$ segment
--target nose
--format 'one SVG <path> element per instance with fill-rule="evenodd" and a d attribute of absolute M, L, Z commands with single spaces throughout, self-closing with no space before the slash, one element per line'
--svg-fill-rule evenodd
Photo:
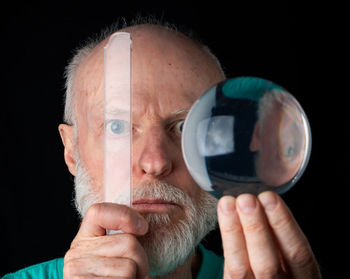
<path fill-rule="evenodd" d="M 133 162 L 136 173 L 140 175 L 145 175 L 156 178 L 165 177 L 171 173 L 173 167 L 173 163 L 171 149 L 171 144 L 165 131 L 161 127 L 157 127 L 152 129 L 147 132 L 139 139 L 137 139 L 138 143 L 134 142 L 134 151 Z"/>

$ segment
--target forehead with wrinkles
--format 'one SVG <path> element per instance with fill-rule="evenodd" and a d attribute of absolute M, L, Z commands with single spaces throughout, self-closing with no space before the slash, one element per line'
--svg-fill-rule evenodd
<path fill-rule="evenodd" d="M 162 111 L 165 107 L 176 110 L 176 103 L 192 102 L 211 86 L 223 79 L 222 75 L 215 60 L 200 46 L 182 34 L 160 26 L 150 25 L 140 25 L 123 29 L 122 31 L 131 33 L 133 42 L 132 49 L 133 60 L 132 69 L 132 77 L 133 105 L 138 108 L 138 101 L 143 103 L 154 100 L 159 100 L 150 109 Z M 82 61 L 77 70 L 73 88 L 75 96 L 75 110 L 77 117 L 77 122 L 89 113 L 100 113 L 103 108 L 103 52 L 109 38 L 103 41 Z M 174 97 L 177 98 L 174 104 Z"/>

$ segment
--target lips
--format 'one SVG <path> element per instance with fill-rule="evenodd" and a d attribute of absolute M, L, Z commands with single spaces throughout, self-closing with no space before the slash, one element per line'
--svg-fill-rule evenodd
<path fill-rule="evenodd" d="M 170 201 L 168 201 L 160 199 L 154 199 L 142 198 L 144 199 L 140 199 L 133 201 L 133 205 L 142 204 L 171 204 L 176 205 L 176 204 Z"/>
<path fill-rule="evenodd" d="M 144 198 L 133 201 L 132 207 L 141 212 L 160 212 L 158 213 L 166 212 L 174 208 L 175 207 L 179 207 L 179 205 L 173 202 L 160 199 L 156 199 Z"/>

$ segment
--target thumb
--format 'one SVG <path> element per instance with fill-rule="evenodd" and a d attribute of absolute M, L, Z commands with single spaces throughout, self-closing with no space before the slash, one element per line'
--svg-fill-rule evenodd
<path fill-rule="evenodd" d="M 142 235 L 146 233 L 148 229 L 148 224 L 146 220 L 137 212 L 131 208 L 126 206 L 112 203 L 98 203 L 91 206 L 88 210 L 85 217 L 82 222 L 78 235 L 85 237 L 91 237 L 102 236 L 106 234 L 106 230 L 121 230 L 125 233 L 128 233 L 138 235 Z"/>

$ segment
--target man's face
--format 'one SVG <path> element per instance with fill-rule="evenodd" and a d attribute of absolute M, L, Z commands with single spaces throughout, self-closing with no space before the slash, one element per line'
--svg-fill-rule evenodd
<path fill-rule="evenodd" d="M 210 87 L 224 78 L 213 58 L 205 51 L 185 37 L 162 28 L 154 27 L 147 27 L 133 30 L 132 35 L 133 43 L 132 86 L 133 98 L 132 102 L 133 134 L 132 175 L 133 187 L 137 188 L 147 182 L 162 181 L 174 185 L 195 200 L 201 190 L 195 183 L 186 168 L 181 151 L 181 124 L 194 101 Z M 103 47 L 109 40 L 105 40 L 86 58 L 78 68 L 73 88 L 75 94 L 75 113 L 78 130 L 76 148 L 75 152 L 79 157 L 90 178 L 95 191 L 101 194 L 103 190 L 103 107 Z M 157 206 L 145 208 L 140 205 L 134 205 L 136 209 L 142 212 L 146 211 L 165 212 L 181 217 L 181 211 L 179 207 L 165 206 Z M 123 169 L 121 165 L 116 162 L 114 170 Z"/>

